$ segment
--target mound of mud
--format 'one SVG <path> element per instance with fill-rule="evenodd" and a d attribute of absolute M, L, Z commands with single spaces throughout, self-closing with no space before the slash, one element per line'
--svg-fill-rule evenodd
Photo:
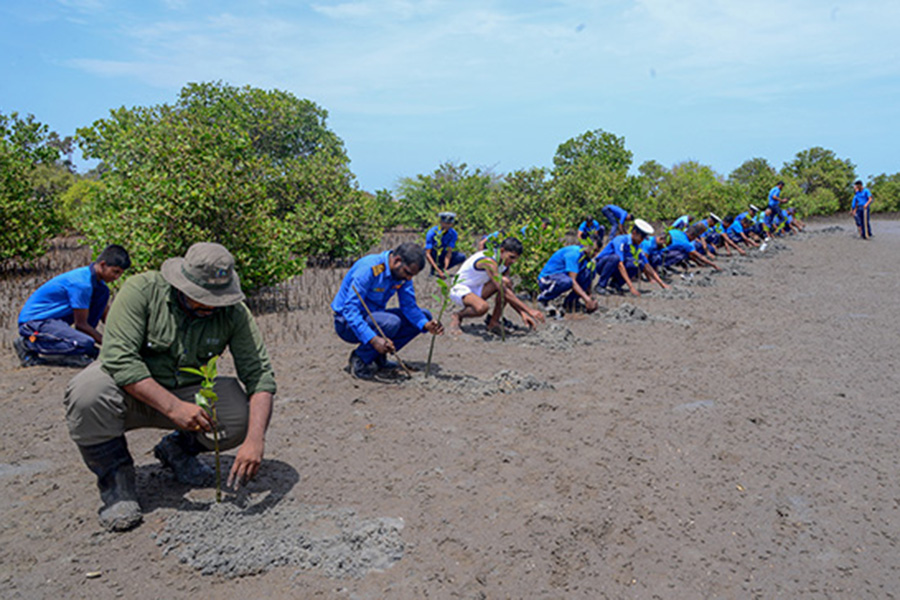
<path fill-rule="evenodd" d="M 692 277 L 682 280 L 683 285 L 698 287 L 710 287 L 716 285 L 716 281 L 709 273 L 697 273 Z"/>
<path fill-rule="evenodd" d="M 691 325 L 691 321 L 678 317 L 652 315 L 641 308 L 628 303 L 623 304 L 607 312 L 605 317 L 609 320 L 626 323 L 647 322 L 661 322 L 677 324 L 687 327 Z"/>
<path fill-rule="evenodd" d="M 180 511 L 168 518 L 164 530 L 155 536 L 157 545 L 161 547 L 164 555 L 172 555 L 207 575 L 220 575 L 231 578 L 261 573 L 280 566 L 294 567 L 301 571 L 316 571 L 329 577 L 358 578 L 373 570 L 384 570 L 403 558 L 405 546 L 400 534 L 403 527 L 402 519 L 387 518 L 363 519 L 350 509 L 329 509 L 311 506 L 286 499 L 267 511 L 254 512 L 253 507 L 243 508 L 228 502 L 210 505 L 208 510 Z"/>
<path fill-rule="evenodd" d="M 843 233 L 847 231 L 845 227 L 837 225 L 833 225 L 821 229 L 811 230 L 807 229 L 803 232 L 811 235 L 818 234 L 828 234 Z"/>
<path fill-rule="evenodd" d="M 544 349 L 555 350 L 569 350 L 578 345 L 590 345 L 591 342 L 578 337 L 568 328 L 558 323 L 550 323 L 549 325 L 540 327 L 524 336 L 519 341 L 520 345 L 527 346 L 537 346 Z"/>
<path fill-rule="evenodd" d="M 732 260 L 730 263 L 721 267 L 722 270 L 717 272 L 713 271 L 714 274 L 722 274 L 734 276 L 752 276 L 752 273 L 740 262 Z"/>
<path fill-rule="evenodd" d="M 423 373 L 415 373 L 413 378 L 397 382 L 407 386 L 412 385 L 417 386 L 425 390 L 439 392 L 444 398 L 475 399 L 501 394 L 538 390 L 553 389 L 551 384 L 539 380 L 532 375 L 521 375 L 513 370 L 502 370 L 486 381 L 473 376 L 458 374 L 454 375 L 436 374 L 426 378 Z"/>

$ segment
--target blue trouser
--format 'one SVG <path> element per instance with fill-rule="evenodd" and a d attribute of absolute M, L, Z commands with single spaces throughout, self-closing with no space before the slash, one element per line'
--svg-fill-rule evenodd
<path fill-rule="evenodd" d="M 606 219 L 610 222 L 611 228 L 609 234 L 611 238 L 617 235 L 618 228 L 620 224 L 619 220 L 614 211 L 606 207 L 601 209 L 601 212 Z"/>
<path fill-rule="evenodd" d="M 573 279 L 566 273 L 557 273 L 539 278 L 539 286 L 540 292 L 537 298 L 539 302 L 547 302 L 557 298 L 563 294 L 572 290 L 573 286 Z M 584 267 L 578 272 L 576 278 L 577 283 L 586 293 L 590 293 L 591 286 L 595 270 Z M 566 303 L 573 302 L 579 298 L 575 292 L 571 292 L 565 301 Z"/>
<path fill-rule="evenodd" d="M 694 245 L 697 252 L 703 255 L 713 255 L 717 254 L 715 246 L 707 238 L 706 242 L 706 246 L 704 247 L 703 243 L 698 240 L 694 240 Z"/>
<path fill-rule="evenodd" d="M 858 207 L 855 214 L 855 220 L 857 225 L 860 229 L 862 234 L 862 238 L 868 238 L 872 235 L 870 223 L 870 208 Z"/>
<path fill-rule="evenodd" d="M 682 262 L 688 259 L 689 253 L 687 250 L 679 248 L 664 250 L 663 257 L 663 266 L 668 267 Z"/>
<path fill-rule="evenodd" d="M 376 322 L 386 337 L 392 341 L 396 350 L 400 350 L 422 332 L 412 322 L 407 319 L 400 308 L 393 308 L 384 310 L 372 312 Z M 335 331 L 344 342 L 360 344 L 355 351 L 358 357 L 362 359 L 364 363 L 371 364 L 381 355 L 368 343 L 362 344 L 343 316 L 336 314 L 334 318 Z M 371 318 L 367 316 L 366 321 L 370 326 L 377 331 Z M 428 310 L 422 309 L 428 320 L 432 320 L 431 314 Z"/>
<path fill-rule="evenodd" d="M 440 254 L 436 256 L 436 252 L 434 248 L 426 250 L 439 267 L 444 270 L 443 266 L 448 252 L 450 253 L 450 260 L 447 269 L 451 268 L 462 263 L 466 260 L 466 256 L 464 253 L 450 249 L 443 249 Z"/>
<path fill-rule="evenodd" d="M 620 261 L 617 255 L 611 254 L 600 260 L 597 265 L 598 277 L 597 288 L 604 288 L 608 286 L 618 289 L 624 285 L 625 281 L 618 269 Z M 632 264 L 626 264 L 626 271 L 633 280 L 638 274 L 638 270 L 631 260 L 628 262 Z"/>
<path fill-rule="evenodd" d="M 19 333 L 24 339 L 24 344 L 27 349 L 45 355 L 85 355 L 96 357 L 99 351 L 96 346 L 95 340 L 89 335 L 78 330 L 62 319 L 48 319 L 28 321 L 19 325 Z"/>

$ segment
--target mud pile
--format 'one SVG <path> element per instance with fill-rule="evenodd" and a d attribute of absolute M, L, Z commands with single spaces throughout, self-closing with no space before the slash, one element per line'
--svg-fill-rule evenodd
<path fill-rule="evenodd" d="M 402 519 L 386 518 L 362 519 L 349 509 L 329 509 L 306 505 L 287 499 L 266 511 L 254 511 L 254 506 L 241 507 L 229 502 L 209 505 L 208 510 L 179 511 L 168 518 L 164 530 L 154 537 L 164 555 L 172 555 L 206 575 L 219 575 L 231 578 L 262 573 L 279 566 L 295 567 L 300 571 L 317 571 L 329 577 L 359 578 L 371 571 L 387 569 L 403 557 L 405 546 L 400 534 L 403 527 Z"/>
<path fill-rule="evenodd" d="M 471 400 L 501 394 L 538 390 L 553 389 L 551 384 L 539 380 L 530 374 L 522 375 L 513 370 L 502 370 L 486 381 L 473 376 L 462 374 L 436 374 L 426 378 L 423 373 L 416 373 L 413 378 L 398 383 L 407 386 L 413 385 L 428 391 L 436 392 L 445 398 L 467 399 Z"/>

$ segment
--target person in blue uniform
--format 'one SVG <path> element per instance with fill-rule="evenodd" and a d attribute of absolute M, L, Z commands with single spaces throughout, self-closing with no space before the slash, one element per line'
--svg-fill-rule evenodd
<path fill-rule="evenodd" d="M 387 360 L 386 355 L 400 350 L 419 334 L 426 331 L 435 335 L 443 334 L 443 326 L 433 319 L 429 312 L 418 307 L 412 280 L 425 265 L 425 251 L 415 243 L 405 243 L 392 250 L 366 256 L 356 261 L 346 275 L 331 305 L 334 315 L 334 325 L 337 335 L 346 342 L 358 345 L 349 357 L 349 371 L 355 378 L 372 380 L 378 369 L 395 369 L 397 364 Z M 386 304 L 396 293 L 400 307 L 387 309 Z"/>
<path fill-rule="evenodd" d="M 426 232 L 425 251 L 426 259 L 430 265 L 432 274 L 442 278 L 446 278 L 448 270 L 464 262 L 466 258 L 465 254 L 456 250 L 458 235 L 453 226 L 456 221 L 456 214 L 452 212 L 441 212 L 439 216 L 439 224 L 432 227 Z"/>
<path fill-rule="evenodd" d="M 854 218 L 858 228 L 858 233 L 862 239 L 868 239 L 872 237 L 870 221 L 870 207 L 874 199 L 868 188 L 864 188 L 862 181 L 858 180 L 854 184 L 854 196 L 851 207 L 851 214 Z"/>
<path fill-rule="evenodd" d="M 26 301 L 18 316 L 18 327 L 19 337 L 14 340 L 14 346 L 22 366 L 31 366 L 53 362 L 73 366 L 85 366 L 97 356 L 103 335 L 97 330 L 100 321 L 105 319 L 110 293 L 107 284 L 116 280 L 132 265 L 126 249 L 118 245 L 109 245 L 101 253 L 95 262 L 54 277 L 38 288 Z"/>
<path fill-rule="evenodd" d="M 676 229 L 670 229 L 668 232 L 668 244 L 663 251 L 663 268 L 670 268 L 680 263 L 688 261 L 692 261 L 699 265 L 711 266 L 715 270 L 720 270 L 714 261 L 709 258 L 703 256 L 697 251 L 693 241 L 700 235 L 700 229 L 695 226 L 691 226 L 686 232 Z"/>
<path fill-rule="evenodd" d="M 749 213 L 745 212 L 735 217 L 726 217 L 724 223 L 726 236 L 737 245 L 742 242 L 749 246 L 758 247 L 757 243 L 748 237 L 745 231 L 745 224 L 748 228 L 751 224 L 747 214 Z M 744 253 L 739 249 L 742 254 Z"/>
<path fill-rule="evenodd" d="M 606 228 L 594 219 L 592 215 L 588 214 L 583 222 L 579 226 L 577 230 L 577 237 L 579 240 L 583 240 L 589 237 L 592 237 L 599 248 L 606 234 Z"/>
<path fill-rule="evenodd" d="M 597 246 L 589 239 L 580 244 L 566 246 L 557 251 L 548 259 L 538 277 L 539 288 L 538 303 L 546 309 L 549 316 L 556 314 L 556 310 L 548 304 L 552 301 L 568 292 L 564 305 L 573 306 L 579 299 L 583 301 L 587 312 L 594 312 L 600 306 L 591 295 L 591 286 L 594 275 L 594 256 Z"/>
<path fill-rule="evenodd" d="M 682 215 L 672 223 L 671 228 L 683 230 L 687 228 L 690 223 L 691 219 L 690 215 Z"/>
<path fill-rule="evenodd" d="M 659 277 L 655 270 L 649 263 L 648 256 L 643 253 L 640 248 L 645 239 L 653 236 L 654 231 L 651 225 L 642 219 L 636 219 L 630 233 L 614 237 L 599 253 L 596 260 L 596 267 L 598 274 L 598 282 L 596 288 L 598 294 L 604 295 L 610 292 L 618 293 L 625 284 L 633 296 L 641 296 L 640 292 L 636 287 L 633 280 L 640 277 L 641 272 L 645 273 L 650 280 L 657 282 L 664 290 L 668 287 Z"/>
<path fill-rule="evenodd" d="M 782 206 L 780 206 L 788 200 L 781 197 L 781 192 L 785 185 L 783 181 L 778 181 L 776 185 L 771 189 L 768 195 L 767 207 L 765 213 L 764 223 L 766 232 L 770 234 L 774 231 L 776 225 L 775 221 L 780 213 Z"/>
<path fill-rule="evenodd" d="M 627 233 L 626 228 L 626 222 L 633 220 L 633 216 L 624 209 L 616 205 L 610 204 L 602 207 L 601 212 L 610 223 L 609 235 L 612 237 Z"/>

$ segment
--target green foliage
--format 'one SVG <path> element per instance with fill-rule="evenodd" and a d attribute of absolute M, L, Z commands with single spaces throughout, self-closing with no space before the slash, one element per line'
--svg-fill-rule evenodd
<path fill-rule="evenodd" d="M 737 207 L 737 201 L 720 177 L 709 167 L 693 161 L 688 161 L 673 166 L 671 170 L 660 171 L 655 165 L 648 165 L 648 173 L 641 185 L 641 190 L 652 190 L 653 195 L 644 196 L 633 206 L 633 212 L 641 218 L 652 220 L 670 221 L 683 214 L 702 215 L 710 211 L 727 213 Z"/>
<path fill-rule="evenodd" d="M 814 147 L 797 153 L 792 161 L 785 164 L 782 170 L 783 175 L 795 178 L 804 194 L 812 195 L 818 190 L 823 188 L 830 190 L 838 202 L 841 210 L 849 210 L 851 201 L 853 196 L 852 187 L 853 182 L 856 178 L 855 165 L 848 159 L 839 159 L 833 151 L 820 147 Z M 786 193 L 782 195 L 791 198 Z"/>
<path fill-rule="evenodd" d="M 25 260 L 37 258 L 46 252 L 51 237 L 58 231 L 59 225 L 52 198 L 36 193 L 34 180 L 38 170 L 54 164 L 59 157 L 59 150 L 48 143 L 52 138 L 47 126 L 36 121 L 32 115 L 22 118 L 15 112 L 8 116 L 0 114 L 0 214 L 3 218 L 0 234 L 0 261 L 15 257 Z"/>
<path fill-rule="evenodd" d="M 492 192 L 496 185 L 495 177 L 489 172 L 477 168 L 471 173 L 465 163 L 444 162 L 431 175 L 419 175 L 414 178 L 402 178 L 398 185 L 399 210 L 402 217 L 401 224 L 412 227 L 425 228 L 434 223 L 438 212 L 450 211 L 458 213 L 459 220 L 455 227 L 458 232 L 480 232 L 494 227 L 497 221 L 490 202 Z"/>
<path fill-rule="evenodd" d="M 805 215 L 822 215 L 833 214 L 839 210 L 839 202 L 832 190 L 823 187 L 815 189 L 811 194 L 804 195 L 802 198 L 802 204 L 796 207 Z"/>
<path fill-rule="evenodd" d="M 891 175 L 883 174 L 876 176 L 868 186 L 874 198 L 872 209 L 880 211 L 895 211 L 900 210 L 900 173 L 896 173 Z"/>
<path fill-rule="evenodd" d="M 513 267 L 517 282 L 517 288 L 534 296 L 539 292 L 538 275 L 552 254 L 561 248 L 566 234 L 566 228 L 561 219 L 550 217 L 548 224 L 544 224 L 540 215 L 536 215 L 522 225 L 510 230 L 510 235 L 519 239 L 523 243 L 524 251 L 522 255 Z"/>
<path fill-rule="evenodd" d="M 57 204 L 58 211 L 63 225 L 73 229 L 79 229 L 79 224 L 88 223 L 95 218 L 93 212 L 98 210 L 101 206 L 99 199 L 102 186 L 99 181 L 85 177 L 79 179 L 62 193 Z"/>
<path fill-rule="evenodd" d="M 282 281 L 302 271 L 306 254 L 352 255 L 371 244 L 377 233 L 372 199 L 358 191 L 341 140 L 325 126 L 327 112 L 308 100 L 301 100 L 286 92 L 234 87 L 219 82 L 186 85 L 176 104 L 113 110 L 108 117 L 78 131 L 79 143 L 87 157 L 100 159 L 104 166 L 99 193 L 86 195 L 92 207 L 78 224 L 90 241 L 98 246 L 114 242 L 127 247 L 139 269 L 157 268 L 166 258 L 183 254 L 192 243 L 213 240 L 226 246 L 236 258 L 244 286 L 249 290 Z"/>
<path fill-rule="evenodd" d="M 632 162 L 632 153 L 626 149 L 624 138 L 597 128 L 560 144 L 554 157 L 553 186 L 556 207 L 565 207 L 565 215 L 569 221 L 573 221 L 588 213 L 597 213 L 600 208 L 609 203 L 626 204 L 628 185 L 628 171 Z"/>

